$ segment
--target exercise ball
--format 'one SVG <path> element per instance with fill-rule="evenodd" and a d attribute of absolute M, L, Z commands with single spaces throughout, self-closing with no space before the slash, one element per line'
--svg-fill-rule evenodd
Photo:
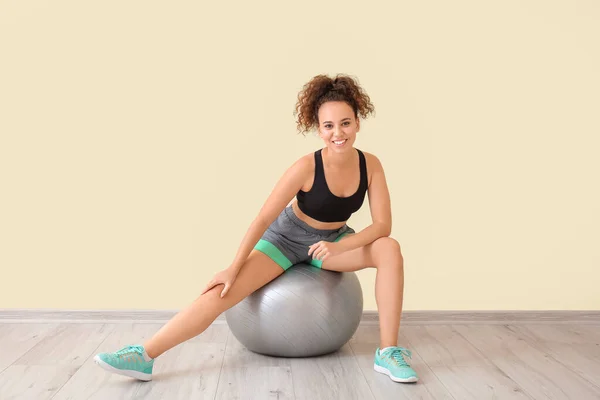
<path fill-rule="evenodd" d="M 227 324 L 235 338 L 249 350 L 261 354 L 280 357 L 308 357 L 322 355 L 336 351 L 348 342 L 357 329 L 363 312 L 363 294 L 357 275 L 353 272 L 337 272 L 325 270 L 304 263 L 300 263 L 291 267 L 278 277 L 253 293 L 225 312 Z"/>

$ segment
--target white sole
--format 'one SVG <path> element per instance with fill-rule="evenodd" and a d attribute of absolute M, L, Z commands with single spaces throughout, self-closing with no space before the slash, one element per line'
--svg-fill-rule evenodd
<path fill-rule="evenodd" d="M 381 373 L 389 376 L 392 380 L 396 382 L 407 383 L 417 382 L 418 378 L 417 377 L 413 377 L 405 379 L 402 379 L 394 377 L 387 368 L 374 364 L 374 370 Z"/>
<path fill-rule="evenodd" d="M 121 370 L 113 367 L 102 360 L 96 355 L 93 359 L 96 364 L 107 371 L 118 374 L 135 378 L 144 381 L 148 381 L 152 380 L 152 375 L 150 374 L 140 372 L 132 370 Z"/>

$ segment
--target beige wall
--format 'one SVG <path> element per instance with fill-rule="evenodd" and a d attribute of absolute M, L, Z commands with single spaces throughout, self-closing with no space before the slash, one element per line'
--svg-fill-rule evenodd
<path fill-rule="evenodd" d="M 379 156 L 386 170 L 393 203 L 393 235 L 402 245 L 406 268 L 405 310 L 600 309 L 600 188 L 600 115 L 600 7 L 595 1 L 457 2 L 293 2 L 181 2 L 115 1 L 0 2 L 0 267 L 0 308 L 135 309 L 177 309 L 194 300 L 209 277 L 229 264 L 245 231 L 278 178 L 295 159 L 320 147 L 322 142 L 314 136 L 297 136 L 292 110 L 301 86 L 316 74 L 342 72 L 356 76 L 372 98 L 378 114 L 364 122 L 356 146 Z M 373 270 L 359 272 L 365 295 L 365 309 L 376 309 Z M 357 231 L 370 223 L 367 203 L 349 222 Z"/>

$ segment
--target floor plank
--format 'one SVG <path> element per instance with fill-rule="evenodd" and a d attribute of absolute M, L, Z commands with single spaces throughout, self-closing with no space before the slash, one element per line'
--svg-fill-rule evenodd
<path fill-rule="evenodd" d="M 543 352 L 550 355 L 553 359 L 567 367 L 596 386 L 600 388 L 600 335 L 596 336 L 591 334 L 587 329 L 583 329 L 566 325 L 511 325 L 506 328 L 523 338 L 531 345 Z"/>
<path fill-rule="evenodd" d="M 48 335 L 53 335 L 60 324 L 50 324 L 48 323 L 38 324 L 5 323 L 7 324 L 0 324 L 0 373 L 22 356 L 28 351 L 36 345 Z"/>
<path fill-rule="evenodd" d="M 359 400 L 375 399 L 349 344 L 345 344 L 339 351 L 318 357 L 297 358 L 291 359 L 291 366 L 294 385 L 294 391 L 296 399 L 303 400 L 355 399 Z"/>
<path fill-rule="evenodd" d="M 524 338 L 512 331 L 506 325 L 456 325 L 452 326 L 480 351 L 505 374 L 519 385 L 527 394 L 536 399 L 600 399 L 600 389 L 554 359 L 548 354 L 529 344 Z"/>
<path fill-rule="evenodd" d="M 18 400 L 29 399 L 42 400 L 51 399 L 64 384 L 75 374 L 79 367 L 75 366 L 63 365 L 56 366 L 52 365 L 10 365 L 0 376 L 0 399 L 5 400 Z"/>
<path fill-rule="evenodd" d="M 410 346 L 407 339 L 400 333 L 398 345 L 409 348 L 412 352 L 412 358 L 409 363 L 419 376 L 419 381 L 414 384 L 406 384 L 394 382 L 387 376 L 373 370 L 375 351 L 380 343 L 379 327 L 374 325 L 360 326 L 349 343 L 366 380 L 375 398 L 379 400 L 396 399 L 450 400 L 454 398 L 420 356 Z"/>
<path fill-rule="evenodd" d="M 53 397 L 62 386 L 66 384 L 103 340 L 111 333 L 111 326 L 104 324 L 69 324 L 61 323 L 41 339 L 24 354 L 16 360 L 0 374 L 0 399 L 30 399 L 48 399 Z M 32 331 L 36 331 L 36 326 L 30 326 Z"/>
<path fill-rule="evenodd" d="M 231 400 L 236 399 L 264 399 L 271 398 L 283 400 L 295 399 L 292 378 L 290 359 L 258 355 L 248 350 L 237 340 L 230 330 L 227 337 L 227 344 L 215 399 Z"/>
<path fill-rule="evenodd" d="M 168 351 L 156 360 L 152 382 L 143 382 L 104 371 L 93 362 L 93 356 L 102 351 L 115 351 L 127 344 L 141 344 L 161 327 L 161 323 L 0 323 L 0 399 L 150 399 L 196 398 L 203 399 L 391 399 L 566 399 L 600 399 L 600 327 L 588 324 L 522 324 L 406 325 L 402 327 L 398 344 L 414 352 L 411 363 L 421 378 L 416 384 L 399 384 L 373 370 L 374 351 L 379 344 L 379 329 L 377 325 L 362 324 L 350 341 L 338 352 L 321 357 L 289 359 L 259 355 L 249 351 L 234 337 L 226 324 L 213 324 L 202 334 Z"/>
<path fill-rule="evenodd" d="M 52 400 L 81 399 L 132 399 L 140 388 L 148 383 L 135 380 L 136 379 L 110 373 L 97 366 L 93 360 L 94 355 L 101 352 L 113 352 L 129 344 L 139 344 L 150 336 L 161 326 L 157 324 L 114 324 L 112 334 L 96 347 L 91 355 L 87 358 L 82 366 L 75 374 L 61 389 Z"/>
<path fill-rule="evenodd" d="M 501 371 L 454 329 L 447 325 L 426 325 L 424 326 L 407 326 L 403 327 L 403 333 L 416 351 L 452 395 L 457 399 L 526 399 L 530 398 L 517 383 Z"/>
<path fill-rule="evenodd" d="M 75 323 L 71 324 L 67 323 L 61 323 L 53 333 L 52 335 L 47 335 L 20 358 L 15 361 L 13 365 L 62 365 L 81 366 L 85 361 L 110 334 L 114 328 L 114 324 L 90 323 Z"/>
<path fill-rule="evenodd" d="M 215 399 L 219 379 L 225 353 L 227 337 L 229 329 L 225 324 L 211 326 L 205 331 L 196 337 L 179 345 L 162 355 L 155 362 L 153 380 L 150 385 L 142 385 L 135 395 L 146 400 L 171 399 Z"/>
<path fill-rule="evenodd" d="M 214 398 L 215 391 L 225 346 L 225 340 L 228 329 L 226 325 L 213 325 L 200 335 L 168 351 L 155 361 L 152 382 L 143 382 L 124 376 L 109 373 L 98 367 L 93 360 L 93 355 L 88 358 L 86 362 L 52 400 L 81 399 L 127 399 L 139 397 L 146 399 L 176 398 L 170 394 L 175 393 L 183 394 L 183 398 Z M 94 353 L 115 351 L 129 344 L 141 344 L 158 330 L 163 324 L 145 324 L 116 324 L 110 337 L 98 346 Z"/>

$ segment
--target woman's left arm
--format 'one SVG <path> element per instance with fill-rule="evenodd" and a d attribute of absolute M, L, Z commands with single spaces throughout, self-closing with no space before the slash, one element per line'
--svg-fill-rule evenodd
<path fill-rule="evenodd" d="M 390 197 L 383 167 L 377 156 L 369 154 L 370 161 L 367 168 L 372 171 L 371 180 L 368 189 L 368 197 L 372 220 L 372 224 L 359 232 L 343 238 L 339 243 L 342 247 L 344 252 L 370 244 L 379 238 L 389 236 L 391 233 L 392 222 Z"/>

